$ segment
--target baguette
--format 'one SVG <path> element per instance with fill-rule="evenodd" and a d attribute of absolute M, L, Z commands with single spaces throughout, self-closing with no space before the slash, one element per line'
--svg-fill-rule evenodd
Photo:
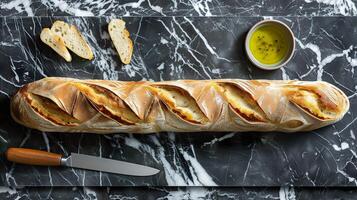
<path fill-rule="evenodd" d="M 14 120 L 21 124 L 41 131 L 54 132 L 116 133 L 120 132 L 135 133 L 148 133 L 168 131 L 181 132 L 220 131 L 257 131 L 261 132 L 270 131 L 290 132 L 307 131 L 313 130 L 339 121 L 349 109 L 349 100 L 343 92 L 329 83 L 318 81 L 314 82 L 294 81 L 247 80 L 232 79 L 210 80 L 189 80 L 158 82 L 129 82 L 98 80 L 82 80 L 67 78 L 57 78 L 53 77 L 43 79 L 23 86 L 14 96 L 11 101 L 11 114 Z"/>
<path fill-rule="evenodd" d="M 131 39 L 130 40 L 130 35 L 128 31 L 125 27 L 125 22 L 122 20 L 118 19 L 115 19 L 111 20 L 108 26 L 108 31 L 115 47 L 118 53 L 121 60 L 124 64 L 128 64 L 130 63 L 133 51 L 133 43 Z"/>

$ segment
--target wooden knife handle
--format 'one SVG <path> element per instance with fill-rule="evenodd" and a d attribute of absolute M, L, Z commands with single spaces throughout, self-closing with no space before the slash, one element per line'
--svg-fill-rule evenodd
<path fill-rule="evenodd" d="M 60 166 L 60 162 L 62 157 L 62 155 L 48 152 L 44 151 L 30 149 L 22 148 L 9 148 L 5 153 L 7 160 L 17 163 L 32 165 L 51 166 Z"/>

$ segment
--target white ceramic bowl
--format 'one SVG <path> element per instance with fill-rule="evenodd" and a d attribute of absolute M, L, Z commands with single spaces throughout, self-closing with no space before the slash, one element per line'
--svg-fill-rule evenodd
<path fill-rule="evenodd" d="M 291 29 L 284 23 L 280 21 L 276 20 L 268 19 L 270 20 L 263 20 L 255 24 L 249 31 L 246 37 L 245 42 L 245 50 L 248 57 L 251 62 L 256 66 L 262 69 L 267 70 L 274 70 L 279 68 L 285 65 L 290 61 L 293 56 L 295 49 L 295 42 L 294 35 Z M 286 30 L 285 33 L 286 33 L 286 37 L 288 40 L 289 46 L 288 44 L 289 49 L 284 58 L 279 61 L 278 63 L 272 64 L 264 64 L 258 61 L 253 55 L 249 47 L 249 42 L 251 38 L 253 33 L 260 27 L 263 26 L 268 25 L 271 24 L 276 26 L 280 26 L 282 30 Z"/>

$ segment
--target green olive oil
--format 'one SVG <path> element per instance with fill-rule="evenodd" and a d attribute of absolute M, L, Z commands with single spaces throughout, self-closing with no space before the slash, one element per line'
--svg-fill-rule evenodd
<path fill-rule="evenodd" d="M 289 50 L 287 35 L 286 31 L 282 27 L 271 24 L 267 24 L 260 27 L 256 29 L 253 33 L 249 42 L 249 47 L 255 59 L 259 62 L 263 64 L 274 64 L 278 63 L 285 58 Z"/>

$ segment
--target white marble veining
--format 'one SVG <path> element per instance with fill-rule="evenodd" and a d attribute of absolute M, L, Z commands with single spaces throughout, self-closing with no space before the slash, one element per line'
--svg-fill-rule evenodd
<path fill-rule="evenodd" d="M 64 76 L 118 80 L 161 80 L 191 78 L 200 79 L 223 78 L 249 78 L 317 80 L 328 81 L 346 92 L 352 105 L 350 111 L 341 122 L 316 132 L 287 135 L 275 133 L 260 136 L 253 133 L 212 133 L 205 135 L 173 133 L 143 136 L 121 134 L 117 135 L 97 136 L 84 134 L 76 135 L 61 135 L 41 133 L 16 126 L 9 116 L 3 116 L 0 128 L 0 141 L 6 145 L 35 148 L 66 154 L 76 152 L 129 161 L 160 168 L 161 172 L 158 176 L 143 179 L 75 169 L 62 169 L 27 167 L 15 164 L 3 163 L 2 180 L 4 186 L 0 187 L 0 199 L 18 199 L 55 198 L 65 194 L 70 199 L 140 199 L 154 197 L 160 199 L 275 199 L 285 200 L 308 199 L 325 199 L 335 194 L 323 189 L 317 193 L 283 185 L 310 186 L 356 186 L 357 155 L 355 130 L 357 86 L 355 71 L 357 64 L 356 18 L 357 14 L 357 0 L 327 0 L 275 1 L 265 0 L 259 1 L 237 0 L 222 1 L 208 0 L 175 0 L 165 1 L 143 0 L 124 0 L 116 2 L 109 0 L 5 0 L 0 2 L 0 15 L 9 17 L 1 17 L 0 48 L 0 105 L 7 104 L 12 94 L 25 83 L 48 76 Z M 296 37 L 296 53 L 293 59 L 286 67 L 268 74 L 258 70 L 247 62 L 240 45 L 248 28 L 257 21 L 269 18 L 278 18 L 292 27 Z M 95 60 L 87 62 L 75 58 L 73 63 L 66 63 L 38 41 L 38 34 L 42 27 L 48 27 L 58 17 L 76 25 L 94 50 Z M 128 65 L 122 65 L 111 42 L 105 26 L 111 18 L 126 16 L 127 25 L 134 43 L 133 62 Z M 23 185 L 53 185 L 70 186 L 72 193 L 55 187 L 46 190 L 32 191 Z M 340 197 L 352 200 L 355 196 L 354 192 L 336 191 Z M 116 192 L 114 188 L 93 188 L 89 186 L 113 186 L 130 186 Z M 239 190 L 218 186 L 247 186 Z M 162 186 L 207 186 L 203 187 L 185 187 L 175 188 Z M 136 186 L 149 186 L 145 189 L 130 187 Z M 252 189 L 248 187 L 253 185 L 262 187 Z M 1 110 L 7 112 L 8 108 L 4 105 Z M 81 18 L 57 16 L 83 16 Z"/>
<path fill-rule="evenodd" d="M 44 48 L 40 42 L 36 41 L 36 34 L 44 27 L 48 26 L 55 20 L 48 18 L 3 19 L 4 30 L 1 49 L 3 66 L 9 66 L 0 76 L 0 80 L 3 85 L 0 89 L 4 99 L 8 99 L 14 91 L 27 82 L 47 76 L 64 76 L 118 80 L 161 80 L 191 78 L 203 79 L 232 77 L 247 78 L 322 80 L 329 81 L 346 92 L 352 104 L 356 101 L 356 84 L 353 80 L 357 45 L 351 36 L 340 37 L 334 33 L 339 29 L 347 29 L 355 20 L 350 17 L 351 23 L 339 24 L 340 18 L 280 18 L 291 25 L 295 32 L 297 47 L 294 59 L 287 66 L 268 75 L 264 74 L 248 63 L 241 50 L 236 48 L 236 43 L 245 38 L 240 37 L 252 24 L 262 18 L 243 17 L 235 18 L 206 18 L 172 17 L 168 18 L 154 17 L 127 18 L 127 25 L 135 44 L 133 62 L 127 66 L 121 64 L 108 36 L 105 26 L 111 18 L 80 18 L 64 17 L 63 20 L 76 25 L 95 52 L 95 59 L 91 61 L 82 61 L 76 60 L 72 63 L 65 63 L 54 53 Z M 133 178 L 112 177 L 107 174 L 90 172 L 84 170 L 70 169 L 59 172 L 52 168 L 40 169 L 34 168 L 35 173 L 34 180 L 51 185 L 158 185 L 181 186 L 256 185 L 277 185 L 297 182 L 304 185 L 324 185 L 327 178 L 321 174 L 329 174 L 330 184 L 356 184 L 356 178 L 350 170 L 357 167 L 353 163 L 356 158 L 355 137 L 353 131 L 355 125 L 354 106 L 340 123 L 304 137 L 279 135 L 274 137 L 268 135 L 263 137 L 248 134 L 244 135 L 232 133 L 207 135 L 201 137 L 176 134 L 139 136 L 133 135 L 93 136 L 82 134 L 71 141 L 65 136 L 46 134 L 26 133 L 21 135 L 23 142 L 19 146 L 26 145 L 67 154 L 71 151 L 118 159 L 131 160 L 133 155 L 138 163 L 159 167 L 162 172 L 157 178 L 140 180 Z M 21 185 L 28 184 L 22 166 L 12 165 L 4 172 L 7 185 Z M 13 130 L 7 128 L 1 136 L 6 142 L 14 136 L 7 134 Z M 267 167 L 261 168 L 266 163 L 284 173 L 276 174 Z M 265 170 L 259 177 L 261 181 L 257 181 L 257 169 Z M 301 153 L 303 158 L 294 156 Z M 34 143 L 41 140 L 40 144 Z"/>
<path fill-rule="evenodd" d="M 357 13 L 356 2 L 352 0 L 305 0 L 305 2 L 309 3 L 316 2 L 316 3 L 328 5 L 328 6 L 326 9 L 330 15 L 339 14 L 346 16 L 353 15 L 353 16 L 357 15 Z"/>
<path fill-rule="evenodd" d="M 334 15 L 357 16 L 356 0 L 307 0 L 295 1 L 291 0 L 285 1 L 278 0 L 273 3 L 268 0 L 257 1 L 237 0 L 224 1 L 204 0 L 178 0 L 164 1 L 142 0 L 124 0 L 119 2 L 110 0 L 80 0 L 76 1 L 70 0 L 38 0 L 34 1 L 28 0 L 6 0 L 0 3 L 0 10 L 9 15 L 44 16 L 49 14 L 57 16 L 67 15 L 76 16 L 114 16 L 118 15 L 125 16 L 201 16 L 205 17 L 218 16 L 236 16 L 283 15 L 302 15 L 317 16 Z"/>

